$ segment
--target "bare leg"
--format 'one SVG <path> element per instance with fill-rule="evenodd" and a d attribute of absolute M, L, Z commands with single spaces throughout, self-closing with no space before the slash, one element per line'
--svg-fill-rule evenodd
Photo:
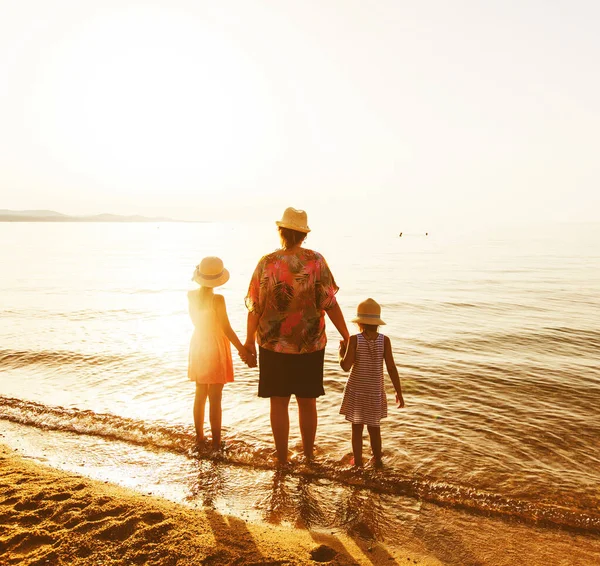
<path fill-rule="evenodd" d="M 290 397 L 270 397 L 270 417 L 272 430 L 279 462 L 283 463 L 287 462 L 288 450 L 289 428 L 289 416 L 288 409 Z"/>
<path fill-rule="evenodd" d="M 212 384 L 208 386 L 209 406 L 209 414 L 212 438 L 212 443 L 213 449 L 218 450 L 221 446 L 221 431 L 222 411 L 221 404 L 223 384 Z"/>
<path fill-rule="evenodd" d="M 381 464 L 382 456 L 382 445 L 380 431 L 380 427 L 368 426 L 367 428 L 369 433 L 371 446 L 374 458 L 375 465 Z"/>
<path fill-rule="evenodd" d="M 362 456 L 362 438 L 364 426 L 363 424 L 352 424 L 352 446 L 354 458 L 354 465 L 357 467 L 362 467 L 363 463 Z"/>
<path fill-rule="evenodd" d="M 196 433 L 196 442 L 199 443 L 204 440 L 204 433 L 203 429 L 204 423 L 205 405 L 208 392 L 208 385 L 204 384 L 196 384 L 196 390 L 193 411 L 194 421 Z"/>
<path fill-rule="evenodd" d="M 303 446 L 303 451 L 305 456 L 308 460 L 312 459 L 313 455 L 317 426 L 317 421 L 316 398 L 296 398 L 298 404 L 299 412 L 299 423 Z"/>

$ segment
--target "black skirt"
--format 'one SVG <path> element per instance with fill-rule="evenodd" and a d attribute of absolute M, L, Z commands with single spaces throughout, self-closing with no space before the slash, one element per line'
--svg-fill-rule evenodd
<path fill-rule="evenodd" d="M 287 397 L 293 395 L 300 398 L 316 398 L 324 394 L 323 382 L 324 350 L 303 354 L 291 354 L 276 352 L 259 347 L 259 383 L 258 396 L 264 398 L 275 397 Z"/>

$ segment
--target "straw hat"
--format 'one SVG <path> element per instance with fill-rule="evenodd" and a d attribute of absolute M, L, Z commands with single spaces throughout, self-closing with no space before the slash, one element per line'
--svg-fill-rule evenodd
<path fill-rule="evenodd" d="M 277 226 L 294 230 L 300 232 L 307 233 L 311 231 L 307 223 L 307 213 L 303 210 L 299 210 L 289 206 L 284 212 L 281 220 L 276 222 Z"/>
<path fill-rule="evenodd" d="M 225 284 L 229 279 L 230 275 L 228 270 L 224 268 L 222 259 L 215 257 L 205 257 L 196 268 L 193 275 L 192 280 L 202 286 L 209 287 L 216 287 Z"/>
<path fill-rule="evenodd" d="M 374 300 L 368 297 L 368 299 L 360 303 L 357 308 L 357 316 L 351 321 L 357 323 L 375 325 L 383 325 L 387 324 L 381 319 L 381 306 Z"/>

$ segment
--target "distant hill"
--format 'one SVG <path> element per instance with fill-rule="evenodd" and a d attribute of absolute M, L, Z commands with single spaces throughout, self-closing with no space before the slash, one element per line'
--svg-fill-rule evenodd
<path fill-rule="evenodd" d="M 4 216 L 11 215 L 9 216 L 30 217 L 67 217 L 64 214 L 57 212 L 49 210 L 31 210 L 15 211 L 4 209 L 0 209 L 0 216 Z"/>
<path fill-rule="evenodd" d="M 167 217 L 147 217 L 139 215 L 131 215 L 125 216 L 105 213 L 96 215 L 86 216 L 72 216 L 49 210 L 30 210 L 16 211 L 4 209 L 0 209 L 0 222 L 180 222 Z"/>

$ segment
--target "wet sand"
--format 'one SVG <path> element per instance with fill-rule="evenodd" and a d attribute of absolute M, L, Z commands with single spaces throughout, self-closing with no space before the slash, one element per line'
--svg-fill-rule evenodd
<path fill-rule="evenodd" d="M 220 514 L 211 509 L 192 509 L 155 497 L 146 496 L 114 485 L 63 472 L 25 460 L 6 447 L 0 445 L 0 563 L 5 564 L 34 565 L 101 565 L 126 564 L 181 565 L 201 564 L 212 565 L 246 564 L 281 565 L 322 563 L 336 565 L 365 564 L 438 565 L 443 563 L 434 558 L 378 545 L 360 547 L 355 540 L 340 535 L 274 526 L 258 525 Z"/>

